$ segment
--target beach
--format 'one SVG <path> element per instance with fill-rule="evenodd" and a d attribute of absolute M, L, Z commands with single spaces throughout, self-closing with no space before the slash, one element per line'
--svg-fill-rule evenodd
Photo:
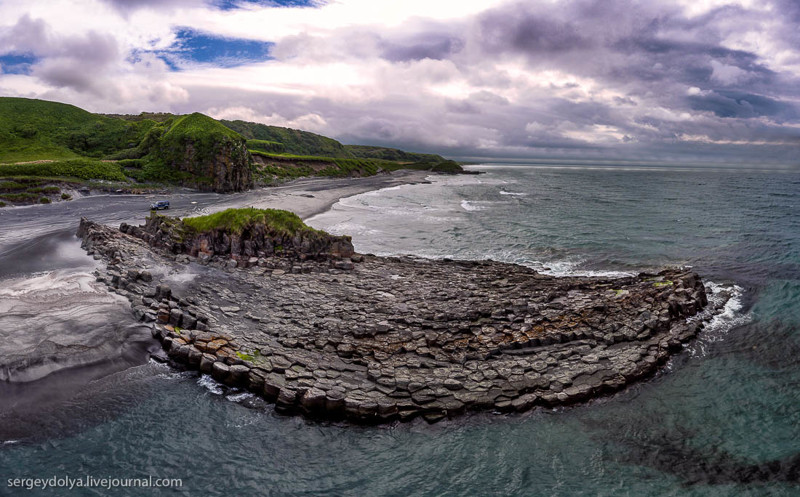
<path fill-rule="evenodd" d="M 151 352 L 161 347 L 150 337 L 150 330 L 130 317 L 128 302 L 110 295 L 91 273 L 97 266 L 97 261 L 85 254 L 74 235 L 81 217 L 90 217 L 116 228 L 123 222 L 140 225 L 149 213 L 149 204 L 156 199 L 170 199 L 171 209 L 159 213 L 182 217 L 210 213 L 233 207 L 273 208 L 290 210 L 305 218 L 327 210 L 341 198 L 392 186 L 424 182 L 429 173 L 418 171 L 399 171 L 365 178 L 313 178 L 296 180 L 279 186 L 235 194 L 200 193 L 183 189 L 160 195 L 90 195 L 67 202 L 0 209 L 0 277 L 3 281 L 0 297 L 0 379 L 0 392 L 6 400 L 0 408 L 0 417 L 22 419 L 34 412 L 43 413 L 49 405 L 63 401 L 85 387 L 86 383 L 146 364 Z M 8 434 L 21 435 L 11 424 L 6 424 Z"/>

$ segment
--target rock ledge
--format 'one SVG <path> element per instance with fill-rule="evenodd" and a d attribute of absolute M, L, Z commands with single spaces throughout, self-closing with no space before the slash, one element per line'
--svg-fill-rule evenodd
<path fill-rule="evenodd" d="M 275 403 L 278 411 L 370 424 L 423 417 L 431 422 L 473 410 L 524 411 L 537 406 L 567 405 L 603 395 L 650 376 L 702 328 L 701 311 L 708 304 L 705 288 L 697 274 L 677 269 L 619 279 L 578 277 L 554 278 L 517 265 L 487 261 L 475 262 L 353 255 L 321 258 L 280 257 L 263 253 L 229 265 L 231 256 L 206 258 L 154 242 L 147 229 L 123 225 L 120 231 L 82 219 L 78 233 L 86 250 L 108 264 L 96 278 L 130 300 L 135 317 L 151 325 L 172 360 L 207 374 L 228 385 L 248 389 Z M 176 288 L 177 273 L 195 273 L 192 283 Z"/>

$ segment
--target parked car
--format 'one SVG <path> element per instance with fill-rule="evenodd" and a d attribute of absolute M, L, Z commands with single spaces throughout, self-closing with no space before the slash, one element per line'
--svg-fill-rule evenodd
<path fill-rule="evenodd" d="M 154 210 L 169 209 L 170 204 L 169 201 L 165 200 L 161 200 L 159 201 L 153 202 L 150 207 L 151 210 Z"/>

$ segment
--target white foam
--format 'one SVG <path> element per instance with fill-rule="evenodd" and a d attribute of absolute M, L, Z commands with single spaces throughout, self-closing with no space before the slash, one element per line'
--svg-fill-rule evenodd
<path fill-rule="evenodd" d="M 223 395 L 223 390 L 220 384 L 213 379 L 210 375 L 204 374 L 198 379 L 197 384 L 207 389 L 211 393 L 217 395 Z"/>
<path fill-rule="evenodd" d="M 460 205 L 464 210 L 469 211 L 476 211 L 485 210 L 486 206 L 476 205 L 472 202 L 467 200 L 462 200 Z"/>
<path fill-rule="evenodd" d="M 705 357 L 707 353 L 707 346 L 712 343 L 722 341 L 730 330 L 748 323 L 752 320 L 752 314 L 740 312 L 743 306 L 741 299 L 744 292 L 743 288 L 737 285 L 723 285 L 708 280 L 705 285 L 710 292 L 708 296 L 709 304 L 705 310 L 690 319 L 690 321 L 707 321 L 714 309 L 724 302 L 721 312 L 714 315 L 707 323 L 695 342 L 687 348 L 691 357 Z"/>
<path fill-rule="evenodd" d="M 226 396 L 226 399 L 233 402 L 241 402 L 245 400 L 251 399 L 255 397 L 255 395 L 249 392 L 242 392 L 240 393 L 231 394 Z"/>
<path fill-rule="evenodd" d="M 514 196 L 524 196 L 528 194 L 521 192 L 513 192 L 502 190 L 498 193 L 500 193 L 500 195 Z"/>

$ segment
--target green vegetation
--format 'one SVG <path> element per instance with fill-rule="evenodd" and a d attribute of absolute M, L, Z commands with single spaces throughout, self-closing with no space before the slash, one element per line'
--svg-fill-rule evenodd
<path fill-rule="evenodd" d="M 148 150 L 144 158 L 144 164 L 139 173 L 127 172 L 139 181 L 179 182 L 189 181 L 200 184 L 212 184 L 210 166 L 218 157 L 222 156 L 234 163 L 248 163 L 250 159 L 246 154 L 245 140 L 237 133 L 231 130 L 212 118 L 199 113 L 194 113 L 154 126 L 145 138 L 139 148 Z"/>
<path fill-rule="evenodd" d="M 247 228 L 254 225 L 262 224 L 267 226 L 276 232 L 293 235 L 300 231 L 309 232 L 320 232 L 305 225 L 297 215 L 288 211 L 273 209 L 242 208 L 242 209 L 231 208 L 220 212 L 204 216 L 187 218 L 183 218 L 183 224 L 196 232 L 207 232 L 213 230 L 223 229 L 237 234 L 241 233 Z"/>
<path fill-rule="evenodd" d="M 260 355 L 260 351 L 256 350 L 252 353 L 248 353 L 240 351 L 237 351 L 236 354 L 239 358 L 245 361 L 252 362 L 257 359 L 255 358 Z"/>
<path fill-rule="evenodd" d="M 50 195 L 51 194 L 56 194 L 60 193 L 60 188 L 56 186 L 48 186 L 44 187 L 38 187 L 28 188 L 27 192 L 34 193 L 41 193 Z"/>
<path fill-rule="evenodd" d="M 114 181 L 125 181 L 126 178 L 118 164 L 88 159 L 72 159 L 50 162 L 17 164 L 0 164 L 0 177 L 15 177 L 22 176 L 45 177 L 60 177 L 84 179 L 98 179 Z"/>
<path fill-rule="evenodd" d="M 5 207 L 7 204 L 5 202 L 1 201 L 0 202 L 0 208 Z"/>
<path fill-rule="evenodd" d="M 44 204 L 50 204 L 51 202 L 49 198 L 44 196 L 39 198 L 39 203 Z"/>
<path fill-rule="evenodd" d="M 61 195 L 61 199 L 64 200 L 72 200 L 72 196 L 71 195 L 66 193 L 62 193 Z"/>
<path fill-rule="evenodd" d="M 248 122 L 238 120 L 234 121 L 220 120 L 222 124 L 249 140 L 257 140 L 282 143 L 285 153 L 301 155 L 314 155 L 327 157 L 348 158 L 355 157 L 339 142 L 330 138 L 309 132 L 293 129 Z"/>
<path fill-rule="evenodd" d="M 345 145 L 345 149 L 349 151 L 354 157 L 380 159 L 391 161 L 409 163 L 437 163 L 447 161 L 443 157 L 433 154 L 427 154 L 407 152 L 398 149 L 372 146 L 352 145 Z"/>
<path fill-rule="evenodd" d="M 659 281 L 654 283 L 653 285 L 657 288 L 672 286 L 674 285 L 674 282 L 670 280 L 666 280 L 664 281 Z"/>
<path fill-rule="evenodd" d="M 143 121 L 134 123 L 92 114 L 74 106 L 60 103 L 20 98 L 2 97 L 0 101 L 0 162 L 15 162 L 48 159 L 64 159 L 82 156 L 99 158 L 118 150 L 136 145 L 154 121 Z"/>
<path fill-rule="evenodd" d="M 50 183 L 102 181 L 120 183 L 116 187 L 147 184 L 177 184 L 215 188 L 214 164 L 222 161 L 222 167 L 250 167 L 254 175 L 264 182 L 308 176 L 364 176 L 403 168 L 447 172 L 461 171 L 458 164 L 434 154 L 413 153 L 386 147 L 346 145 L 325 136 L 298 130 L 241 121 L 218 121 L 198 113 L 181 116 L 164 113 L 143 113 L 136 115 L 93 114 L 72 105 L 24 98 L 0 97 L 0 193 L 59 194 Z M 37 178 L 37 185 L 17 178 Z M 44 188 L 38 192 L 30 188 Z"/>
<path fill-rule="evenodd" d="M 38 195 L 29 193 L 8 193 L 4 194 L 0 194 L 0 199 L 12 202 L 19 203 L 31 203 L 36 202 L 39 197 Z"/>
<path fill-rule="evenodd" d="M 14 181 L 0 181 L 0 191 L 6 191 L 21 190 L 28 189 L 29 185 Z"/>
<path fill-rule="evenodd" d="M 272 141 L 252 139 L 248 139 L 246 143 L 248 150 L 254 151 L 258 151 L 270 153 L 276 153 L 278 154 L 286 152 L 286 147 L 281 143 Z"/>

